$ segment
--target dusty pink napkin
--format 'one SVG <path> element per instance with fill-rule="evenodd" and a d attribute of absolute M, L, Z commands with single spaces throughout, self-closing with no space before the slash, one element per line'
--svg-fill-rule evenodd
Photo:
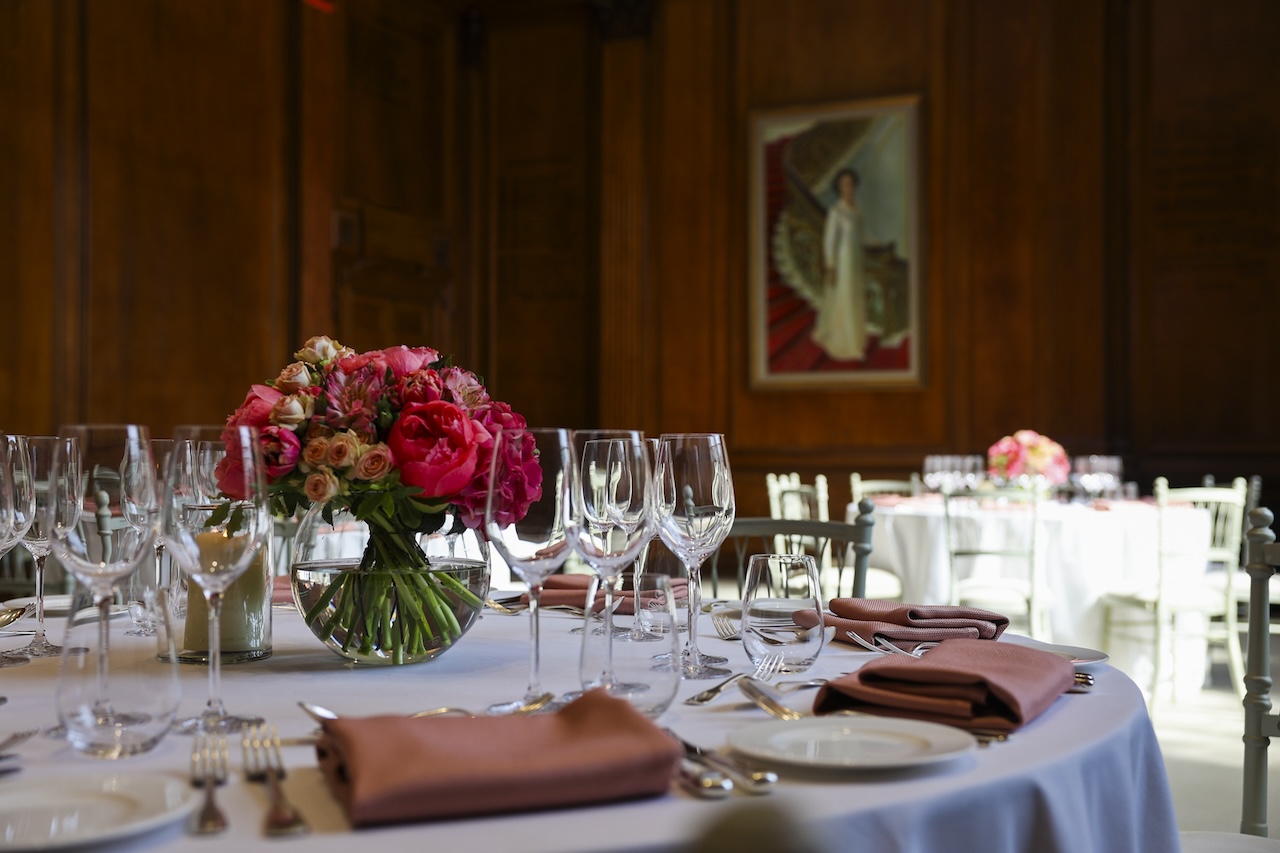
<path fill-rule="evenodd" d="M 293 604 L 294 602 L 291 585 L 291 578 L 288 576 L 273 576 L 272 597 L 272 604 Z"/>
<path fill-rule="evenodd" d="M 947 640 L 918 658 L 895 654 L 873 659 L 851 674 L 835 679 L 820 688 L 814 703 L 815 715 L 848 709 L 882 715 L 943 723 L 971 730 L 1013 731 L 1038 716 L 1074 683 L 1074 666 L 1059 655 L 1017 644 L 965 639 Z"/>
<path fill-rule="evenodd" d="M 1008 625 L 1008 617 L 979 608 L 944 605 L 914 605 L 874 599 L 837 598 L 830 601 L 829 611 L 824 618 L 825 625 L 836 627 L 835 639 L 853 645 L 857 645 L 845 632 L 852 631 L 873 644 L 876 637 L 882 637 L 902 648 L 910 649 L 920 642 L 958 638 L 997 639 Z M 814 627 L 801 620 L 815 621 L 812 613 L 798 612 L 795 618 L 803 627 Z"/>
<path fill-rule="evenodd" d="M 554 713 L 471 718 L 378 716 L 324 721 L 317 752 L 321 769 L 353 826 L 360 826 L 570 806 L 656 795 L 667 791 L 682 758 L 682 747 L 624 700 L 595 689 Z"/>
<path fill-rule="evenodd" d="M 570 575 L 552 575 L 545 580 L 540 602 L 541 606 L 564 605 L 579 607 L 586 607 L 586 595 L 594 576 L 581 574 Z M 620 615 L 634 615 L 634 590 L 625 589 L 615 593 L 622 599 L 614 612 Z M 674 595 L 679 602 L 687 598 L 687 578 L 673 578 L 671 582 Z M 603 592 L 598 590 L 592 606 L 595 611 L 603 610 L 604 602 Z M 521 603 L 528 604 L 528 593 L 521 596 Z"/>

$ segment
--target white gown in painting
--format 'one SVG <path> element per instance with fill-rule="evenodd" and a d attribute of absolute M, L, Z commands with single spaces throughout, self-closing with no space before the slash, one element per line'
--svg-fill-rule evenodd
<path fill-rule="evenodd" d="M 863 266 L 863 224 L 860 208 L 842 198 L 831 205 L 826 218 L 824 240 L 824 261 L 827 267 L 828 283 L 823 289 L 812 339 L 834 359 L 845 360 L 864 359 L 866 346 L 865 289 Z"/>

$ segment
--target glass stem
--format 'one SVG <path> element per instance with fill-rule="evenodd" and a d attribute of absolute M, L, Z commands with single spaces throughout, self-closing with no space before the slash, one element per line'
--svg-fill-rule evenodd
<path fill-rule="evenodd" d="M 526 700 L 532 700 L 542 693 L 540 681 L 540 631 L 539 612 L 540 598 L 544 584 L 540 580 L 529 585 L 530 641 L 531 645 L 530 654 L 529 680 L 526 695 Z"/>
<path fill-rule="evenodd" d="M 616 681 L 614 674 L 612 657 L 613 647 L 613 610 L 614 592 L 617 576 L 603 576 L 602 580 L 604 591 L 604 627 L 605 637 L 603 675 L 604 675 L 603 686 L 612 687 Z"/>
<path fill-rule="evenodd" d="M 701 665 L 701 656 L 697 646 L 697 620 L 701 607 L 701 591 L 700 578 L 701 562 L 686 564 L 688 575 L 688 589 L 687 593 L 688 613 L 688 632 L 683 656 L 686 665 L 695 667 Z"/>
<path fill-rule="evenodd" d="M 221 618 L 223 598 L 222 592 L 205 590 L 205 595 L 208 611 L 209 665 L 209 696 L 205 711 L 205 717 L 221 718 L 225 716 L 225 708 L 220 697 L 221 645 Z"/>
<path fill-rule="evenodd" d="M 34 561 L 34 572 L 36 607 L 36 627 L 32 643 L 39 643 L 45 641 L 44 610 L 44 570 L 47 554 L 36 555 Z"/>
<path fill-rule="evenodd" d="M 109 671 L 109 623 L 112 598 L 111 589 L 94 591 L 94 603 L 97 608 L 98 628 L 97 668 L 96 669 L 97 693 L 94 705 L 96 714 L 100 717 L 110 714 Z"/>

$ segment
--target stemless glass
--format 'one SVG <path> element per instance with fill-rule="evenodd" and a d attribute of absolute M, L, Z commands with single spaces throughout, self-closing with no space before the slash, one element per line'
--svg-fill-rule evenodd
<path fill-rule="evenodd" d="M 209 667 L 209 696 L 203 713 L 180 723 L 181 731 L 236 731 L 246 725 L 261 723 L 261 718 L 229 715 L 220 693 L 221 649 L 221 616 L 224 593 L 265 546 L 272 529 L 257 429 L 244 426 L 227 426 L 220 435 L 216 427 L 184 426 L 175 431 L 175 445 L 167 472 L 161 528 L 169 555 L 200 588 L 208 611 Z"/>
<path fill-rule="evenodd" d="M 18 441 L 21 459 L 15 463 L 15 508 L 28 516 L 22 543 L 34 559 L 36 622 L 34 637 L 19 653 L 29 657 L 51 657 L 60 655 L 62 648 L 46 640 L 44 608 L 44 569 L 51 546 L 48 525 L 49 507 L 59 502 L 72 500 L 73 480 L 51 478 L 51 463 L 56 451 L 66 460 L 65 472 L 73 471 L 72 462 L 77 459 L 79 447 L 75 436 L 21 436 Z M 81 472 L 75 468 L 76 477 Z"/>
<path fill-rule="evenodd" d="M 530 661 L 528 685 L 523 699 L 492 705 L 489 713 L 508 713 L 542 694 L 540 679 L 540 646 L 539 603 L 544 580 L 561 567 L 571 552 L 570 531 L 571 496 L 575 481 L 572 433 L 566 429 L 500 429 L 495 439 L 491 467 L 490 488 L 485 507 L 485 533 L 511 570 L 529 587 Z M 527 510 L 522 515 L 518 509 L 527 501 Z"/>
<path fill-rule="evenodd" d="M 821 590 L 816 562 L 811 555 L 757 554 L 751 556 L 744 584 L 741 632 L 744 648 L 753 665 L 757 666 L 768 656 L 781 656 L 780 673 L 797 673 L 807 671 L 816 660 L 824 642 L 824 627 Z"/>
<path fill-rule="evenodd" d="M 728 676 L 730 671 L 716 665 L 727 662 L 726 658 L 702 654 L 697 647 L 697 619 L 701 604 L 700 573 L 703 562 L 722 544 L 733 524 L 736 508 L 731 472 L 723 435 L 702 433 L 662 435 L 656 470 L 657 487 L 656 514 L 660 537 L 688 569 L 688 631 L 683 656 L 683 678 L 702 679 Z"/>
<path fill-rule="evenodd" d="M 77 749 L 100 757 L 115 757 L 149 750 L 168 729 L 173 717 L 157 719 L 128 710 L 135 691 L 113 685 L 110 670 L 110 619 L 115 583 L 132 572 L 154 552 L 152 542 L 156 532 L 157 494 L 147 426 L 129 425 L 78 425 L 61 428 L 49 465 L 50 494 L 45 517 L 50 553 L 91 592 L 90 631 L 98 637 L 84 648 L 69 645 L 63 659 L 63 675 L 75 670 L 90 672 L 89 689 L 75 691 L 75 699 L 59 696 L 58 713 L 69 742 Z M 78 613 L 72 612 L 70 625 L 75 627 Z M 128 521 L 129 517 L 141 520 L 137 527 Z"/>
<path fill-rule="evenodd" d="M 575 443 L 582 447 L 578 471 L 578 487 L 574 493 L 574 514 L 576 521 L 573 540 L 575 550 L 599 577 L 603 588 L 604 656 L 598 681 L 600 685 L 613 690 L 615 680 L 611 662 L 614 634 L 614 601 L 623 570 L 632 564 L 649 539 L 653 523 L 651 471 L 648 449 L 641 434 L 635 431 L 575 433 Z"/>

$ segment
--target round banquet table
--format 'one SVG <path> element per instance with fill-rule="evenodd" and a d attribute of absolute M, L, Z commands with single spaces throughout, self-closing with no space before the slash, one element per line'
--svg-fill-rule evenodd
<path fill-rule="evenodd" d="M 1090 694 L 1067 694 L 1009 740 L 947 762 L 906 771 L 817 771 L 777 767 L 783 780 L 773 796 L 699 800 L 677 788 L 657 798 L 548 811 L 351 830 L 317 767 L 313 748 L 305 743 L 285 746 L 286 791 L 311 823 L 312 833 L 302 839 L 265 839 L 260 831 L 267 798 L 263 786 L 242 781 L 238 747 L 232 744 L 232 780 L 219 790 L 219 802 L 232 821 L 228 832 L 211 840 L 187 835 L 180 820 L 100 848 L 114 850 L 302 849 L 323 851 L 439 849 L 564 853 L 568 851 L 682 851 L 714 821 L 764 802 L 783 808 L 824 850 L 914 851 L 979 850 L 995 853 L 1177 851 L 1176 823 L 1161 754 L 1141 696 L 1132 680 L 1102 664 L 1095 671 L 1097 685 Z M 528 665 L 528 617 L 487 613 L 455 647 L 431 663 L 397 668 L 353 668 L 314 640 L 295 610 L 275 608 L 273 655 L 267 660 L 224 667 L 223 692 L 229 711 L 263 715 L 286 738 L 305 738 L 315 727 L 295 704 L 305 699 L 353 715 L 417 710 L 447 704 L 480 709 L 523 693 Z M 19 746 L 24 770 L 0 778 L 0 798 L 38 782 L 94 774 L 161 773 L 185 780 L 190 739 L 170 732 L 153 752 L 115 761 L 91 759 L 42 734 Z M 683 682 L 676 703 L 657 721 L 697 744 L 719 748 L 730 730 L 769 719 L 732 688 L 711 704 L 695 708 L 681 703 L 709 682 Z M 48 658 L 5 670 L 0 678 L 0 735 L 32 725 L 53 726 L 58 660 Z M 581 620 L 545 611 L 542 622 L 544 685 L 561 692 L 576 688 L 578 637 L 568 633 Z M 873 655 L 837 642 L 824 649 L 811 674 L 830 676 L 856 668 Z M 206 668 L 182 665 L 182 715 L 198 712 L 206 699 Z M 727 655 L 737 670 L 749 668 L 742 646 L 715 638 L 705 617 L 699 622 L 702 648 Z M 786 694 L 790 705 L 807 708 L 812 690 Z M 0 635 L 0 650 L 20 647 L 27 638 Z M 56 641 L 63 629 L 55 618 L 51 634 Z"/>

